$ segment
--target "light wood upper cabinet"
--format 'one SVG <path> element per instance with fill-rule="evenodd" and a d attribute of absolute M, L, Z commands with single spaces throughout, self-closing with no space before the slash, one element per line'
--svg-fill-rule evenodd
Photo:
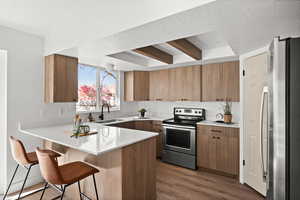
<path fill-rule="evenodd" d="M 198 134 L 197 135 L 197 165 L 200 167 L 214 170 L 238 177 L 239 171 L 239 128 L 233 128 L 214 126 L 198 125 L 197 130 Z"/>
<path fill-rule="evenodd" d="M 78 60 L 77 58 L 60 55 L 55 54 L 51 55 L 45 57 L 45 89 L 44 100 L 46 103 L 65 102 L 78 102 Z"/>
<path fill-rule="evenodd" d="M 201 83 L 202 76 L 201 78 L 202 71 L 202 67 L 200 66 L 192 66 L 190 67 L 186 67 L 185 70 L 185 78 L 183 86 L 183 91 L 184 97 L 183 95 L 184 100 L 193 101 L 200 101 L 202 100 L 201 95 L 202 97 L 202 81 Z"/>
<path fill-rule="evenodd" d="M 124 75 L 124 100 L 127 101 L 144 101 L 149 100 L 149 72 L 141 71 L 131 71 L 129 72 L 125 72 Z"/>
<path fill-rule="evenodd" d="M 239 61 L 233 61 L 231 62 L 220 63 L 212 64 L 208 64 L 203 66 L 202 71 L 202 101 L 223 101 L 228 100 L 238 102 L 239 100 Z"/>
<path fill-rule="evenodd" d="M 181 73 L 182 69 L 180 68 L 172 68 L 174 69 L 169 69 L 169 95 L 168 100 L 173 101 L 180 101 L 184 98 L 182 96 L 183 86 L 182 88 L 183 81 L 183 77 L 180 76 L 182 75 Z"/>
<path fill-rule="evenodd" d="M 169 71 L 167 70 L 158 70 L 156 71 L 150 71 L 149 78 L 150 83 L 149 86 L 149 96 L 150 100 L 155 101 L 164 101 L 168 100 L 169 81 Z"/>
<path fill-rule="evenodd" d="M 223 87 L 224 95 L 223 93 L 225 100 L 226 98 L 232 101 L 236 102 L 240 101 L 239 95 L 240 93 L 240 86 L 239 88 L 240 82 L 239 63 L 238 61 L 234 61 L 232 62 L 228 62 L 222 63 L 223 77 Z"/>
<path fill-rule="evenodd" d="M 239 62 L 236 61 L 212 64 L 208 64 L 204 66 L 195 66 L 181 67 L 163 70 L 159 70 L 147 72 L 143 71 L 137 71 L 125 72 L 125 95 L 125 101 L 144 101 L 148 100 L 157 101 L 225 101 L 226 99 L 231 101 L 238 102 L 239 100 Z"/>
<path fill-rule="evenodd" d="M 222 101 L 220 100 L 223 96 L 222 85 L 222 79 L 223 81 L 222 74 L 222 68 L 220 64 L 216 63 L 217 64 L 212 64 L 204 65 L 202 68 L 202 100 L 205 101 Z"/>
<path fill-rule="evenodd" d="M 169 69 L 169 100 L 176 101 L 201 101 L 201 66 L 190 66 L 188 67 L 184 67 Z"/>

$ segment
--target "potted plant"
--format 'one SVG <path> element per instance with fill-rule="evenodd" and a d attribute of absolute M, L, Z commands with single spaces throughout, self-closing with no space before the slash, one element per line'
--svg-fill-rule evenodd
<path fill-rule="evenodd" d="M 227 100 L 226 101 L 223 107 L 224 113 L 224 123 L 232 123 L 232 115 L 231 111 L 232 107 L 232 102 L 231 102 Z"/>
<path fill-rule="evenodd" d="M 144 108 L 143 108 L 138 111 L 140 114 L 141 118 L 144 118 L 145 117 L 145 113 L 148 111 Z"/>

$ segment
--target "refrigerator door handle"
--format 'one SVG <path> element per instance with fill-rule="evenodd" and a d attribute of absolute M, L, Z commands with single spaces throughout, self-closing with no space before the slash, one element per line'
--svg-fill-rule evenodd
<path fill-rule="evenodd" d="M 269 90 L 267 86 L 266 85 L 263 89 L 261 99 L 260 116 L 260 146 L 261 162 L 263 174 L 262 175 L 264 181 L 266 181 L 267 177 L 267 172 L 264 156 L 264 151 L 263 153 L 264 147 L 263 135 L 263 131 L 264 125 L 263 127 L 264 115 L 265 97 L 269 92 Z"/>

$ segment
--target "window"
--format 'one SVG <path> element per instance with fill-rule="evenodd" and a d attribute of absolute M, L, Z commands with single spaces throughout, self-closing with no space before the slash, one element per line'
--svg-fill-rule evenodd
<path fill-rule="evenodd" d="M 119 73 L 115 71 L 108 71 L 105 69 L 82 64 L 78 64 L 78 97 L 79 101 L 78 101 L 76 110 L 80 112 L 81 111 L 98 111 L 103 103 L 108 103 L 111 107 L 115 108 L 119 108 L 119 95 L 118 91 L 119 85 Z"/>

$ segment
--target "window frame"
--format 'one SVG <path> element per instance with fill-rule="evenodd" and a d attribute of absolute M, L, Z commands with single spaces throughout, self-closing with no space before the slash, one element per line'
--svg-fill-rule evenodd
<path fill-rule="evenodd" d="M 105 67 L 103 67 L 87 64 L 82 63 L 78 63 L 78 64 L 89 67 L 92 67 L 96 69 L 96 106 L 95 110 L 89 111 L 88 110 L 84 111 L 85 110 L 78 111 L 76 105 L 76 113 L 80 114 L 83 113 L 94 113 L 101 112 L 101 105 L 102 107 L 100 100 L 100 71 L 107 71 Z M 116 102 L 117 106 L 114 106 L 110 108 L 110 111 L 116 111 L 120 110 L 120 82 L 121 82 L 120 78 L 121 78 L 119 70 L 113 70 L 113 72 L 115 72 L 117 77 L 116 90 Z M 78 81 L 79 83 L 79 80 Z M 79 87 L 79 84 L 78 85 Z M 79 102 L 79 99 L 78 100 Z"/>

